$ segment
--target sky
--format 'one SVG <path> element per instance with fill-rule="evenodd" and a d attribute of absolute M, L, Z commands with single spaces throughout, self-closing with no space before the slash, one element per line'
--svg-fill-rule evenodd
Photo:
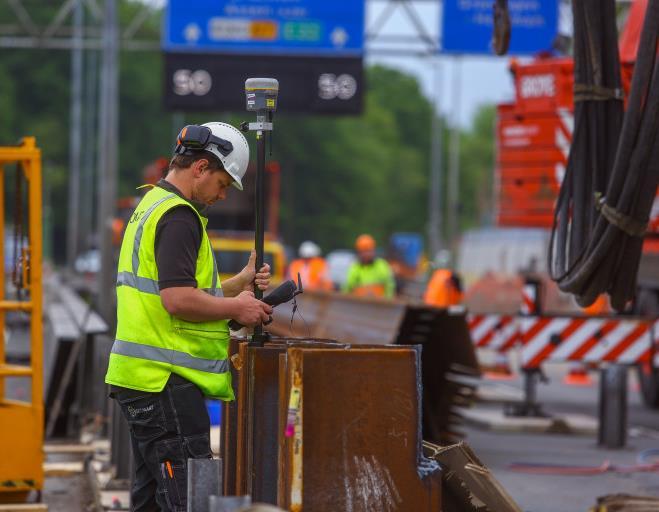
<path fill-rule="evenodd" d="M 438 54 L 427 57 L 386 55 L 382 48 L 389 47 L 415 49 L 414 44 L 385 44 L 386 36 L 401 35 L 416 35 L 418 32 L 403 7 L 399 5 L 381 26 L 377 36 L 367 44 L 366 62 L 387 65 L 415 76 L 418 80 L 424 94 L 434 102 L 439 101 L 439 106 L 442 112 L 452 123 L 457 118 L 461 126 L 468 127 L 479 105 L 497 103 L 512 100 L 514 92 L 513 83 L 508 70 L 509 57 L 469 56 L 457 57 Z M 418 1 L 411 4 L 428 34 L 435 40 L 439 39 L 440 11 L 439 2 Z M 374 32 L 376 22 L 386 7 L 388 2 L 372 0 L 366 3 L 366 32 Z M 456 70 L 459 75 L 457 81 L 455 76 Z M 456 98 L 456 88 L 459 92 Z"/>
<path fill-rule="evenodd" d="M 513 100 L 514 87 L 508 68 L 509 58 L 463 57 L 458 59 L 453 57 L 433 57 L 432 59 L 416 57 L 395 57 L 375 56 L 367 58 L 367 62 L 383 64 L 398 69 L 416 77 L 424 94 L 433 101 L 438 102 L 441 112 L 453 123 L 457 116 L 462 127 L 469 127 L 478 106 L 484 104 L 493 104 Z M 459 74 L 459 93 L 457 101 L 453 102 L 456 92 L 456 82 L 454 76 L 457 70 Z M 439 79 L 435 79 L 433 66 L 438 66 Z"/>
<path fill-rule="evenodd" d="M 455 57 L 437 53 L 431 57 L 408 56 L 404 57 L 383 55 L 377 50 L 383 47 L 377 37 L 367 43 L 366 62 L 388 65 L 417 77 L 424 94 L 433 101 L 439 100 L 440 109 L 452 123 L 457 118 L 461 126 L 465 128 L 469 126 L 479 105 L 512 101 L 514 94 L 514 84 L 508 69 L 510 57 L 484 56 L 469 56 Z M 441 20 L 441 0 L 414 0 L 409 2 L 427 34 L 434 40 L 439 40 Z M 405 10 L 399 3 L 385 23 L 381 24 L 378 33 L 384 35 L 414 35 L 418 33 Z M 366 0 L 366 34 L 376 31 L 376 22 L 390 2 L 383 0 Z M 572 29 L 571 7 L 568 0 L 559 0 L 558 30 L 560 34 L 571 35 Z M 439 79 L 434 78 L 434 66 L 439 67 Z M 453 78 L 457 69 L 460 77 L 458 82 Z M 529 56 L 517 59 L 521 62 L 529 61 Z M 456 96 L 455 90 L 459 89 L 460 93 Z M 394 45 L 399 49 L 403 44 Z"/>

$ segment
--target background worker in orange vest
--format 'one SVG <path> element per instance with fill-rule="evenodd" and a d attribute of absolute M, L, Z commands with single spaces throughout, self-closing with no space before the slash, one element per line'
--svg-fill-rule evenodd
<path fill-rule="evenodd" d="M 288 269 L 288 278 L 297 282 L 298 272 L 304 289 L 309 290 L 324 290 L 328 291 L 333 289 L 333 285 L 328 276 L 326 261 L 321 256 L 321 251 L 319 246 L 311 241 L 305 241 L 300 246 L 298 250 L 299 258 L 292 261 Z"/>
<path fill-rule="evenodd" d="M 449 251 L 441 251 L 436 260 L 436 267 L 427 285 L 424 295 L 424 302 L 429 305 L 444 308 L 461 304 L 463 297 L 462 286 L 460 278 L 455 272 L 450 269 L 448 264 L 450 259 Z"/>
<path fill-rule="evenodd" d="M 351 293 L 360 296 L 383 297 L 390 298 L 394 296 L 395 290 L 395 282 L 392 270 L 386 260 L 376 257 L 376 243 L 373 237 L 364 233 L 356 239 L 355 246 L 358 257 L 358 261 L 351 266 L 348 272 L 348 276 L 343 288 L 344 292 Z"/>

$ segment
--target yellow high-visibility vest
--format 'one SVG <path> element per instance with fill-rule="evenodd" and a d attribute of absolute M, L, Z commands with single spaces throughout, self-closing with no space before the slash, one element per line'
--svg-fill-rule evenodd
<path fill-rule="evenodd" d="M 206 230 L 207 219 L 199 214 L 190 203 L 178 195 L 159 187 L 153 187 L 139 203 L 126 228 L 120 253 L 117 282 L 117 332 L 110 356 L 105 383 L 150 392 L 161 392 L 172 372 L 197 385 L 206 396 L 233 401 L 228 355 L 229 335 L 228 320 L 189 322 L 169 314 L 162 304 L 158 283 L 158 271 L 155 259 L 155 238 L 158 221 L 169 210 L 182 205 L 191 208 L 198 216 L 203 227 L 201 244 L 197 259 L 195 276 L 198 288 L 214 296 L 222 297 L 221 285 L 216 262 Z"/>

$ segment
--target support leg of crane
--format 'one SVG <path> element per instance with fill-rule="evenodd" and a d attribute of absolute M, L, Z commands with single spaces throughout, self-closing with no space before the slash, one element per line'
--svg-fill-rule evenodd
<path fill-rule="evenodd" d="M 524 399 L 522 403 L 510 404 L 505 404 L 504 412 L 507 416 L 530 417 L 546 417 L 547 415 L 542 409 L 541 405 L 537 400 L 537 385 L 539 380 L 544 380 L 545 378 L 540 368 L 524 368 L 522 371 L 524 379 Z"/>
<path fill-rule="evenodd" d="M 600 377 L 599 412 L 598 445 L 607 448 L 620 448 L 625 445 L 627 432 L 627 365 L 612 364 L 602 368 Z"/>

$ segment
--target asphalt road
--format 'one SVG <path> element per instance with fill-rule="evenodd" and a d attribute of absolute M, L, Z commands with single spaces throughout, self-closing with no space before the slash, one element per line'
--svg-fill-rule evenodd
<path fill-rule="evenodd" d="M 587 476 L 577 475 L 543 475 L 512 471 L 511 463 L 549 464 L 596 467 L 608 462 L 615 466 L 634 467 L 640 452 L 652 448 L 659 448 L 659 412 L 646 409 L 642 404 L 635 376 L 630 371 L 629 384 L 629 435 L 625 448 L 610 450 L 598 446 L 595 435 L 535 434 L 518 432 L 498 433 L 472 427 L 465 428 L 467 440 L 478 456 L 490 469 L 525 512 L 586 512 L 596 504 L 596 497 L 608 494 L 622 493 L 659 496 L 659 474 L 655 472 L 627 472 L 610 471 Z M 538 396 L 546 412 L 556 416 L 573 413 L 586 414 L 596 417 L 598 409 L 598 379 L 596 374 L 590 386 L 567 386 L 562 380 L 566 367 L 547 368 L 551 380 L 549 384 L 539 386 Z M 505 383 L 521 389 L 521 379 Z M 499 407 L 493 404 L 484 407 Z"/>

